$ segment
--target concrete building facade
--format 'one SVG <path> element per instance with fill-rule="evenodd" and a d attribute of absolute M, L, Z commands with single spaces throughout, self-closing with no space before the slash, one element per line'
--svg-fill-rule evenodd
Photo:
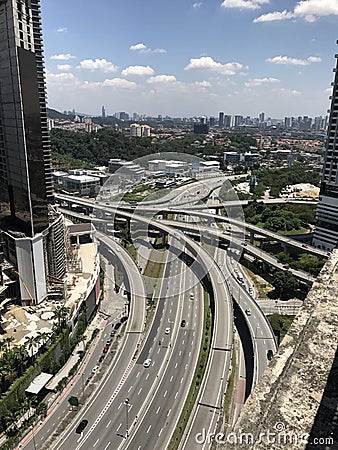
<path fill-rule="evenodd" d="M 338 55 L 336 55 L 337 60 L 336 65 L 334 81 L 332 82 L 333 90 L 331 98 L 331 104 L 326 145 L 319 198 L 319 202 L 316 213 L 317 225 L 314 232 L 313 241 L 313 245 L 325 249 L 330 250 L 338 246 L 338 154 L 338 123 L 337 119 L 338 115 Z"/>

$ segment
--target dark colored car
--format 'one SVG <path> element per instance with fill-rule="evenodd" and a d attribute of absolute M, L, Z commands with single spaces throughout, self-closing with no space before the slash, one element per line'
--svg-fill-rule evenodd
<path fill-rule="evenodd" d="M 270 348 L 267 352 L 267 359 L 270 361 L 272 359 L 273 355 L 273 352 Z"/>
<path fill-rule="evenodd" d="M 101 355 L 99 359 L 99 363 L 101 363 L 104 359 L 105 355 Z"/>
<path fill-rule="evenodd" d="M 117 322 L 114 326 L 115 331 L 116 330 L 120 328 L 121 324 L 121 322 Z"/>
<path fill-rule="evenodd" d="M 79 434 L 81 434 L 83 430 L 84 430 L 88 423 L 88 420 L 87 419 L 83 419 L 78 425 L 76 429 L 76 433 Z"/>
<path fill-rule="evenodd" d="M 186 325 L 186 320 L 183 319 L 181 322 L 181 327 L 185 327 Z"/>

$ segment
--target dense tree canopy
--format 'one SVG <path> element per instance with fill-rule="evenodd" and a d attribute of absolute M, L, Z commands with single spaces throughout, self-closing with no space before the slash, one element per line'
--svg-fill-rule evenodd
<path fill-rule="evenodd" d="M 58 162 L 67 165 L 79 166 L 79 161 L 89 164 L 96 165 L 107 165 L 110 158 L 122 158 L 128 160 L 133 160 L 146 155 L 164 152 L 174 152 L 191 154 L 203 158 L 211 157 L 221 159 L 224 151 L 226 148 L 222 146 L 215 146 L 213 142 L 204 143 L 205 136 L 190 134 L 178 139 L 163 139 L 159 138 L 154 140 L 149 137 L 130 137 L 120 131 L 116 131 L 109 127 L 104 127 L 95 133 L 77 132 L 59 129 L 54 129 L 50 132 L 52 155 L 54 166 Z M 255 142 L 252 138 L 245 136 L 230 135 L 231 143 L 237 150 L 246 151 Z"/>

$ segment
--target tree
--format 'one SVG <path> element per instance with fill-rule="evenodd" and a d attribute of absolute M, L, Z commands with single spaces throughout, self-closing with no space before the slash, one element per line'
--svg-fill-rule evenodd
<path fill-rule="evenodd" d="M 294 291 L 298 286 L 298 282 L 294 275 L 287 271 L 276 271 L 273 276 L 271 283 L 279 295 L 281 299 L 285 299 L 291 297 Z"/>
<path fill-rule="evenodd" d="M 52 319 L 57 321 L 57 328 L 58 332 L 65 326 L 66 322 L 66 318 L 68 317 L 69 310 L 70 309 L 62 305 L 56 308 L 53 314 Z"/>

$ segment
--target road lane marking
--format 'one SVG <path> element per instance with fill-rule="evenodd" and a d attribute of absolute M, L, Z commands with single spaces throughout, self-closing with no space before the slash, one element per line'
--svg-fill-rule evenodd
<path fill-rule="evenodd" d="M 184 377 L 182 377 L 181 380 L 180 384 L 184 383 L 183 382 Z"/>
<path fill-rule="evenodd" d="M 116 431 L 117 432 L 118 432 L 122 425 L 122 424 L 121 422 Z"/>
<path fill-rule="evenodd" d="M 105 450 L 107 450 L 108 446 L 109 447 L 111 443 L 110 441 L 104 449 Z"/>
<path fill-rule="evenodd" d="M 163 396 L 164 397 L 166 397 L 167 393 L 167 390 L 166 390 Z"/>
<path fill-rule="evenodd" d="M 130 392 L 133 386 L 130 386 L 129 391 L 128 389 L 128 394 Z"/>
<path fill-rule="evenodd" d="M 149 372 L 148 372 L 145 379 L 147 380 L 149 376 Z"/>
<path fill-rule="evenodd" d="M 175 399 L 176 399 L 178 395 L 178 390 L 175 395 Z"/>
<path fill-rule="evenodd" d="M 99 441 L 99 437 L 97 440 L 93 445 L 93 447 L 95 447 Z"/>
<path fill-rule="evenodd" d="M 178 365 L 177 361 L 174 368 L 176 369 Z"/>
<path fill-rule="evenodd" d="M 151 428 L 151 425 L 149 425 L 149 426 L 146 433 L 148 434 Z"/>
<path fill-rule="evenodd" d="M 110 419 L 106 426 L 106 428 L 108 428 L 111 422 L 111 421 Z"/>
<path fill-rule="evenodd" d="M 138 393 L 139 396 L 142 390 L 142 387 L 141 387 Z"/>
<path fill-rule="evenodd" d="M 172 375 L 169 381 L 171 384 L 173 377 L 173 375 Z"/>
<path fill-rule="evenodd" d="M 119 410 L 122 405 L 122 401 L 118 407 Z"/>
<path fill-rule="evenodd" d="M 156 413 L 157 415 L 160 409 L 160 406 L 159 406 L 156 411 Z"/>
<path fill-rule="evenodd" d="M 182 352 L 180 349 L 179 356 L 181 356 Z"/>
<path fill-rule="evenodd" d="M 159 436 L 160 436 L 163 430 L 163 429 L 162 427 L 158 435 Z"/>

